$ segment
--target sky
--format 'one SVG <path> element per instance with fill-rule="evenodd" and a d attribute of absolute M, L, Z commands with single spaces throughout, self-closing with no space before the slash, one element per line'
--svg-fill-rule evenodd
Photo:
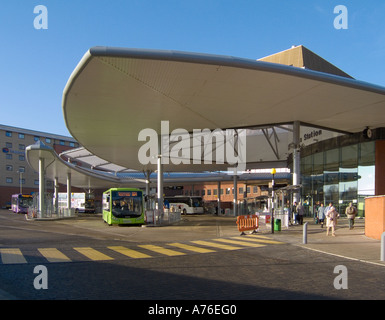
<path fill-rule="evenodd" d="M 385 0 L 272 0 L 266 1 L 252 0 L 36 0 L 0 0 L 0 124 L 62 135 L 70 136 L 64 121 L 62 110 L 62 94 L 69 77 L 82 57 L 90 47 L 99 46 L 175 50 L 233 56 L 243 58 L 256 59 L 288 49 L 294 45 L 303 45 L 357 79 L 385 87 Z M 40 4 L 47 9 L 47 29 L 36 29 L 34 21 L 43 22 L 39 18 L 42 11 L 33 11 Z M 347 29 L 336 29 L 333 21 L 341 22 L 347 16 Z M 333 12 L 337 5 L 344 5 L 348 13 L 342 17 L 341 11 Z"/>

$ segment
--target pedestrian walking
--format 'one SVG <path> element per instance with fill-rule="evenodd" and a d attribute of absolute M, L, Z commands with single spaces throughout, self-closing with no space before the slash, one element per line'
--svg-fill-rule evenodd
<path fill-rule="evenodd" d="M 354 227 L 354 220 L 357 213 L 357 211 L 356 207 L 354 207 L 352 202 L 350 202 L 348 207 L 347 207 L 345 212 L 347 216 L 349 223 L 349 230 L 352 230 Z"/>
<path fill-rule="evenodd" d="M 335 229 L 339 215 L 332 203 L 330 203 L 327 211 L 325 215 L 327 219 L 327 232 L 326 234 L 328 237 L 330 228 L 332 229 L 332 236 L 335 236 Z"/>
<path fill-rule="evenodd" d="M 297 201 L 296 203 L 295 201 L 292 207 L 292 212 L 294 216 L 293 218 L 294 222 L 294 224 L 297 224 L 298 222 L 297 206 Z"/>
<path fill-rule="evenodd" d="M 303 225 L 303 218 L 304 212 L 304 208 L 301 201 L 300 203 L 299 201 L 299 205 L 298 203 L 297 207 L 298 221 L 300 225 Z"/>
<path fill-rule="evenodd" d="M 327 208 L 325 208 L 323 203 L 322 202 L 318 208 L 317 212 L 317 216 L 318 220 L 321 225 L 321 228 L 323 228 L 325 217 L 325 209 Z"/>

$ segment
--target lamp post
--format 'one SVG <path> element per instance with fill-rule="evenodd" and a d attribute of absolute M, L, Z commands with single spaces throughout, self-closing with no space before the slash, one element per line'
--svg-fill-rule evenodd
<path fill-rule="evenodd" d="M 271 169 L 272 179 L 272 204 L 271 221 L 271 233 L 274 233 L 274 176 L 276 173 L 276 169 L 274 168 Z"/>

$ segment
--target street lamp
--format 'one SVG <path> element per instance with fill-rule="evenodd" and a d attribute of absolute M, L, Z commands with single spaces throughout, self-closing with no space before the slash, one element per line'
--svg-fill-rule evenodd
<path fill-rule="evenodd" d="M 276 173 L 276 169 L 274 168 L 271 169 L 272 179 L 272 205 L 271 222 L 271 233 L 274 233 L 274 176 Z"/>

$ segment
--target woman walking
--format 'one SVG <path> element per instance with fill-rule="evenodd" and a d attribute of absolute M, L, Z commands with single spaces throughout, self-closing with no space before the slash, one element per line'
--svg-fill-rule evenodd
<path fill-rule="evenodd" d="M 327 223 L 327 232 L 326 234 L 328 237 L 330 226 L 332 230 L 332 236 L 335 236 L 335 228 L 337 220 L 338 216 L 339 218 L 339 214 L 336 210 L 332 203 L 330 203 L 329 206 L 329 211 L 328 209 L 326 213 Z"/>

